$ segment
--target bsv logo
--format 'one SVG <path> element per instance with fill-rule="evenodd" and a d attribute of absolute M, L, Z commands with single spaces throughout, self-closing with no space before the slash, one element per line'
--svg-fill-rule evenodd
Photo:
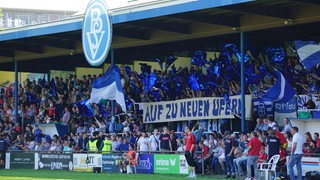
<path fill-rule="evenodd" d="M 84 53 L 87 60 L 90 65 L 94 66 L 98 66 L 102 64 L 107 56 L 110 49 L 112 38 L 112 25 L 111 20 L 109 16 L 108 10 L 104 0 L 92 0 L 87 7 L 85 15 L 83 24 L 82 37 L 82 41 Z"/>

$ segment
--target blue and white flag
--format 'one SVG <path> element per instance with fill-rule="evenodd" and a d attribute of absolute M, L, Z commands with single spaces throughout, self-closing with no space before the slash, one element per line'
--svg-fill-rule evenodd
<path fill-rule="evenodd" d="M 300 61 L 304 66 L 307 71 L 308 71 L 315 66 L 320 63 L 320 44 L 313 41 L 295 41 L 295 45 L 297 52 L 298 55 L 300 59 Z"/>
<path fill-rule="evenodd" d="M 99 103 L 101 99 L 116 100 L 116 101 L 121 107 L 124 112 L 126 112 L 126 108 L 124 95 L 123 93 L 122 86 L 120 78 L 120 71 L 119 67 L 115 66 L 110 66 L 103 76 L 96 79 L 92 82 L 92 87 L 91 96 L 87 103 Z"/>
<path fill-rule="evenodd" d="M 283 102 L 287 102 L 296 94 L 295 91 L 282 74 L 281 72 L 278 72 L 278 78 L 276 82 L 272 88 L 268 90 L 266 94 L 262 97 L 262 100 L 266 101 L 270 101 L 282 103 Z"/>

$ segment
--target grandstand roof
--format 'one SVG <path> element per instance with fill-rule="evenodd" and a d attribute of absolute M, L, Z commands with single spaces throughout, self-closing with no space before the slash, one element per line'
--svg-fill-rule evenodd
<path fill-rule="evenodd" d="M 171 4 L 167 6 L 152 6 L 157 8 L 135 7 L 112 10 L 113 32 L 113 39 L 112 46 L 115 50 L 116 63 L 129 63 L 135 59 L 142 59 L 151 60 L 175 52 L 192 50 L 202 48 L 213 48 L 215 42 L 221 42 L 230 41 L 237 42 L 239 38 L 238 32 L 243 31 L 247 40 L 254 42 L 269 42 L 274 43 L 288 40 L 303 39 L 309 38 L 314 39 L 319 37 L 320 17 L 320 2 L 316 0 L 234 0 L 230 1 L 194 0 L 181 3 Z M 13 70 L 14 66 L 12 62 L 14 57 L 19 61 L 19 71 L 40 72 L 48 72 L 54 64 L 55 69 L 70 70 L 77 66 L 89 66 L 84 57 L 81 42 L 81 34 L 83 15 L 62 21 L 0 31 L 0 70 Z"/>

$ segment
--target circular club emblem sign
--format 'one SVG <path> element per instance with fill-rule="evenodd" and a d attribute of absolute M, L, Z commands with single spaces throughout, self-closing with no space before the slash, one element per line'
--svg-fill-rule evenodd
<path fill-rule="evenodd" d="M 111 45 L 112 37 L 112 25 L 110 17 L 108 11 L 106 3 L 102 0 L 92 0 L 87 7 L 86 12 L 84 18 L 82 33 L 82 42 L 84 54 L 89 64 L 93 66 L 98 66 L 102 64 L 106 58 L 110 49 Z"/>

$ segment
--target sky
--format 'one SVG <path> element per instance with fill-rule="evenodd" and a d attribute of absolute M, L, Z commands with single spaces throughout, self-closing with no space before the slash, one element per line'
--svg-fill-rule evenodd
<path fill-rule="evenodd" d="M 53 10 L 66 11 L 64 10 L 71 11 L 84 11 L 87 5 L 90 1 L 91 0 L 0 0 L 0 8 L 7 8 L 22 9 L 26 9 L 47 10 Z M 127 0 L 106 0 L 106 2 L 109 8 L 111 8 L 121 6 L 121 4 L 125 4 L 129 1 Z"/>

